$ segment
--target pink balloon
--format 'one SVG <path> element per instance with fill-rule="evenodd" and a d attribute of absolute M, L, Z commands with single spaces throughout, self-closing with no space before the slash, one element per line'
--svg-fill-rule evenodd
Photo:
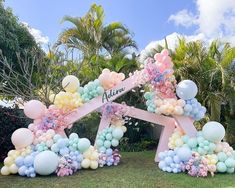
<path fill-rule="evenodd" d="M 26 147 L 32 144 L 34 139 L 34 135 L 33 132 L 26 128 L 20 128 L 13 132 L 13 133 L 11 137 L 11 140 L 16 149 L 21 149 Z"/>
<path fill-rule="evenodd" d="M 161 51 L 161 54 L 165 56 L 168 56 L 169 55 L 169 51 L 166 49 L 165 49 Z"/>
<path fill-rule="evenodd" d="M 154 59 L 159 62 L 163 61 L 162 60 L 162 55 L 159 53 L 158 53 L 154 55 Z"/>
<path fill-rule="evenodd" d="M 35 128 L 33 123 L 32 123 L 28 125 L 28 129 L 32 131 L 34 131 L 34 127 Z"/>
<path fill-rule="evenodd" d="M 37 100 L 32 100 L 28 102 L 24 105 L 24 112 L 26 116 L 32 119 L 37 119 L 41 117 L 43 115 L 44 115 L 46 108 L 46 106 L 44 104 Z"/>

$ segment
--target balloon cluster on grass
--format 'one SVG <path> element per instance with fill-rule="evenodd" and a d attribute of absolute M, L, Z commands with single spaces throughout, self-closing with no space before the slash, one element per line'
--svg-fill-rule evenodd
<path fill-rule="evenodd" d="M 79 92 L 80 95 L 84 103 L 89 101 L 94 98 L 103 94 L 104 92 L 104 90 L 100 83 L 101 82 L 97 79 L 93 81 L 91 81 L 83 87 L 80 87 L 78 92 Z"/>
<path fill-rule="evenodd" d="M 183 169 L 182 170 L 183 163 L 184 163 L 189 160 L 192 154 L 190 149 L 186 147 L 179 147 L 181 148 L 177 148 L 177 150 L 171 150 L 163 152 L 160 152 L 158 157 L 159 157 L 160 160 L 159 165 L 158 165 L 161 170 L 168 172 L 178 173 L 182 171 Z"/>
<path fill-rule="evenodd" d="M 120 155 L 118 150 L 116 149 L 114 150 L 110 148 L 105 151 L 107 152 L 103 152 L 99 154 L 99 158 L 98 162 L 100 167 L 102 167 L 106 165 L 109 166 L 115 165 L 115 166 L 119 164 L 121 157 L 121 155 Z"/>
<path fill-rule="evenodd" d="M 187 171 L 188 174 L 192 176 L 197 176 L 205 177 L 209 173 L 213 176 L 215 172 L 222 173 L 233 173 L 235 168 L 235 152 L 232 147 L 230 147 L 228 143 L 222 141 L 225 135 L 225 131 L 223 126 L 220 123 L 211 121 L 207 123 L 203 126 L 202 131 L 197 132 L 197 137 L 190 137 L 186 135 L 179 129 L 174 132 L 170 138 L 168 145 L 171 150 L 159 153 L 159 157 L 160 161 L 159 166 L 164 171 L 177 173 L 178 172 Z M 176 160 L 173 159 L 176 155 L 180 160 L 178 164 L 180 163 L 180 170 L 176 170 Z M 180 150 L 184 147 L 184 151 Z"/>
<path fill-rule="evenodd" d="M 100 153 L 102 153 L 100 152 L 106 153 L 106 150 L 111 148 L 112 147 L 117 147 L 119 144 L 120 139 L 123 137 L 124 133 L 123 129 L 119 127 L 109 127 L 104 129 L 99 133 L 98 133 L 96 141 L 96 145 Z"/>

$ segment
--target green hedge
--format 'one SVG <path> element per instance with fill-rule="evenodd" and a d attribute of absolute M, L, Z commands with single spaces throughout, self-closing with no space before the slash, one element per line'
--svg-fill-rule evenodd
<path fill-rule="evenodd" d="M 12 149 L 14 149 L 14 147 L 11 142 L 11 136 L 14 131 L 19 128 L 23 127 L 27 127 L 30 122 L 31 124 L 31 120 L 25 117 L 23 110 L 18 109 L 0 108 L 0 161 L 4 161 L 2 160 L 7 156 L 7 152 Z"/>

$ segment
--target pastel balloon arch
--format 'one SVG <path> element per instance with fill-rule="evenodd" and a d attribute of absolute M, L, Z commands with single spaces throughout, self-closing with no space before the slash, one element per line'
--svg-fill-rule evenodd
<path fill-rule="evenodd" d="M 224 137 L 225 133 L 224 127 L 219 123 L 215 122 L 210 122 L 206 123 L 201 131 L 197 131 L 193 125 L 193 121 L 202 119 L 206 112 L 206 108 L 201 105 L 195 97 L 198 91 L 196 84 L 190 80 L 183 80 L 177 84 L 174 74 L 173 65 L 168 50 L 164 49 L 161 53 L 156 53 L 154 57 L 150 57 L 143 61 L 141 70 L 137 70 L 126 79 L 124 73 L 117 73 L 104 68 L 98 79 L 90 82 L 81 88 L 77 77 L 69 75 L 63 79 L 62 84 L 64 90 L 56 94 L 51 94 L 50 99 L 54 104 L 47 108 L 42 102 L 36 100 L 32 100 L 26 103 L 24 107 L 24 112 L 27 117 L 33 119 L 33 123 L 26 128 L 17 129 L 12 135 L 11 139 L 15 149 L 8 152 L 8 156 L 4 159 L 4 165 L 1 170 L 1 175 L 18 174 L 21 176 L 34 177 L 38 174 L 41 175 L 48 175 L 55 173 L 59 176 L 65 176 L 70 175 L 81 169 L 96 169 L 99 167 L 115 165 L 119 164 L 121 156 L 116 148 L 127 129 L 125 126 L 127 116 L 150 122 L 164 127 L 163 128 L 156 153 L 155 161 L 161 170 L 174 173 L 185 172 L 192 176 L 206 176 L 209 174 L 214 175 L 215 172 L 226 173 L 233 173 L 235 166 L 235 153 L 228 143 L 221 141 Z M 92 146 L 90 141 L 86 138 L 80 138 L 78 134 L 72 133 L 67 137 L 64 132 L 64 128 L 71 128 L 73 123 L 85 116 L 96 110 L 98 110 L 102 115 L 94 146 Z M 125 103 L 119 104 L 112 101 L 137 87 L 143 86 L 147 87 L 144 96 L 146 100 L 147 111 L 128 106 Z"/>

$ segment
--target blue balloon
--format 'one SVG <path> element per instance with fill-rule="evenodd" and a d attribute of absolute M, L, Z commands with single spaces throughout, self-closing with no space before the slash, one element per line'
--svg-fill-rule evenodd
<path fill-rule="evenodd" d="M 18 170 L 19 175 L 21 176 L 25 176 L 26 175 L 25 170 L 26 172 L 27 168 L 26 166 L 21 166 Z"/>
<path fill-rule="evenodd" d="M 162 160 L 166 157 L 166 156 L 164 152 L 160 152 L 158 155 L 159 159 Z"/>
<path fill-rule="evenodd" d="M 173 157 L 173 161 L 178 164 L 180 163 L 180 159 L 177 155 Z"/>
<path fill-rule="evenodd" d="M 57 142 L 57 144 L 59 148 L 64 148 L 66 145 L 66 143 L 64 139 L 62 138 L 63 139 L 59 139 Z"/>
<path fill-rule="evenodd" d="M 197 95 L 198 90 L 197 86 L 193 81 L 189 80 L 184 80 L 179 83 L 178 84 L 176 88 L 176 93 L 178 97 L 185 100 L 192 99 Z"/>
<path fill-rule="evenodd" d="M 24 162 L 24 157 L 20 156 L 15 159 L 15 164 L 19 167 L 23 166 Z"/>
<path fill-rule="evenodd" d="M 171 157 L 166 157 L 165 160 L 164 160 L 167 165 L 170 165 L 173 161 Z"/>
<path fill-rule="evenodd" d="M 106 150 L 106 154 L 109 156 L 112 155 L 113 150 L 110 148 Z"/>
<path fill-rule="evenodd" d="M 56 153 L 59 152 L 59 148 L 57 144 L 56 143 L 51 146 L 51 150 Z"/>
<path fill-rule="evenodd" d="M 69 153 L 69 149 L 66 147 L 61 149 L 60 150 L 59 152 L 61 155 L 65 155 Z"/>
<path fill-rule="evenodd" d="M 174 157 L 175 153 L 173 150 L 169 150 L 168 153 L 169 158 L 170 157 Z"/>
<path fill-rule="evenodd" d="M 167 166 L 165 162 L 166 161 L 160 161 L 158 165 L 160 169 L 162 169 Z"/>
<path fill-rule="evenodd" d="M 24 159 L 24 165 L 28 167 L 33 165 L 34 159 L 32 156 L 26 156 Z"/>

